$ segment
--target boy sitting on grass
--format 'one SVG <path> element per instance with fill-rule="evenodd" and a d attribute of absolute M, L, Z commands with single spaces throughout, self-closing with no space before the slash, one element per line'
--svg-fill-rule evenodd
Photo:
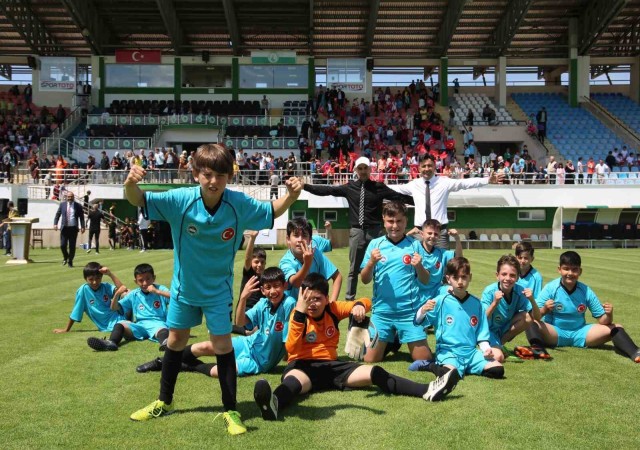
<path fill-rule="evenodd" d="M 238 376 L 245 376 L 269 372 L 285 356 L 284 342 L 286 338 L 289 317 L 295 306 L 296 300 L 285 295 L 286 284 L 283 271 L 276 267 L 271 267 L 264 270 L 260 280 L 256 276 L 250 279 L 241 294 L 238 304 L 236 320 L 236 325 L 248 330 L 257 329 L 251 335 L 233 337 L 232 342 L 234 349 Z M 197 358 L 204 356 L 215 356 L 212 344 L 208 341 L 188 346 L 182 352 L 183 371 L 195 371 L 213 377 L 218 378 L 218 368 L 215 364 L 203 362 Z M 136 368 L 138 372 L 159 371 L 162 367 L 162 361 L 159 357 Z M 257 304 L 245 313 L 245 303 L 254 291 L 261 291 L 263 296 Z"/>
<path fill-rule="evenodd" d="M 500 363 L 504 362 L 507 351 L 504 347 L 505 344 L 530 327 L 533 320 L 540 320 L 541 315 L 530 288 L 524 288 L 517 283 L 520 271 L 519 261 L 512 255 L 504 255 L 497 261 L 497 283 L 492 283 L 484 289 L 481 301 L 486 310 L 486 316 L 489 322 L 490 340 L 494 357 Z M 517 355 L 519 347 L 515 347 Z"/>
<path fill-rule="evenodd" d="M 515 255 L 520 265 L 520 275 L 517 284 L 523 286 L 521 287 L 531 289 L 534 298 L 537 298 L 542 288 L 542 284 L 543 280 L 541 274 L 531 265 L 534 260 L 534 248 L 530 242 L 523 241 L 515 245 Z"/>
<path fill-rule="evenodd" d="M 309 273 L 319 273 L 324 276 L 326 280 L 333 279 L 333 286 L 330 299 L 331 303 L 337 300 L 341 288 L 342 276 L 336 267 L 322 252 L 315 249 L 312 244 L 312 226 L 305 218 L 296 218 L 289 221 L 286 228 L 288 250 L 281 259 L 279 266 L 285 274 L 285 278 L 289 286 L 288 295 L 297 299 L 300 284 Z"/>
<path fill-rule="evenodd" d="M 134 279 L 139 288 L 127 293 L 126 287 L 122 286 L 117 290 L 111 302 L 111 309 L 125 316 L 132 316 L 132 321 L 125 320 L 117 323 L 113 328 L 109 339 L 89 337 L 87 343 L 91 348 L 97 351 L 117 351 L 119 345 L 123 338 L 130 340 L 140 340 L 149 339 L 161 343 L 161 350 L 166 349 L 166 341 L 169 334 L 169 330 L 166 324 L 167 311 L 169 303 L 170 292 L 167 287 L 155 284 L 156 277 L 152 266 L 143 262 L 134 268 Z M 126 295 L 123 299 L 121 295 Z"/>
<path fill-rule="evenodd" d="M 611 340 L 615 348 L 636 362 L 640 364 L 640 350 L 621 325 L 613 322 L 613 305 L 609 303 L 601 304 L 598 298 L 591 288 L 578 280 L 582 273 L 580 254 L 574 251 L 567 251 L 560 255 L 558 270 L 560 277 L 546 284 L 536 300 L 543 317 L 541 321 L 536 321 L 531 327 L 528 334 L 530 345 L 562 347 L 598 347 Z M 587 308 L 591 313 L 593 318 L 597 319 L 598 324 L 587 324 L 585 318 Z"/>
<path fill-rule="evenodd" d="M 494 353 L 489 342 L 490 336 L 487 319 L 481 302 L 467 291 L 472 278 L 469 261 L 463 257 L 456 257 L 447 263 L 446 278 L 451 290 L 433 299 L 429 299 L 417 312 L 415 318 L 416 324 L 433 326 L 435 330 L 436 344 L 436 364 L 431 364 L 430 368 L 438 377 L 450 371 L 455 371 L 461 378 L 466 374 L 480 375 L 492 378 L 503 378 L 504 370 L 503 365 L 494 359 Z"/>
<path fill-rule="evenodd" d="M 367 247 L 361 266 L 361 280 L 365 285 L 373 281 L 373 311 L 371 319 L 379 334 L 379 341 L 375 348 L 369 349 L 364 356 L 365 362 L 377 362 L 383 360 L 387 346 L 393 344 L 397 333 L 400 343 L 407 343 L 413 360 L 432 360 L 432 353 L 427 344 L 424 327 L 415 325 L 413 319 L 419 307 L 419 284 L 429 284 L 430 275 L 423 265 L 421 256 L 414 247 L 415 242 L 413 238 L 407 237 L 405 233 L 407 221 L 407 207 L 399 201 L 392 201 L 384 204 L 382 214 L 386 235 L 372 240 Z"/>
<path fill-rule="evenodd" d="M 115 274 L 110 271 L 108 267 L 103 266 L 96 262 L 90 262 L 83 268 L 83 276 L 86 282 L 78 289 L 76 293 L 74 306 L 70 315 L 66 328 L 58 328 L 53 330 L 54 333 L 64 333 L 69 332 L 75 322 L 81 322 L 85 313 L 101 332 L 110 332 L 119 321 L 126 320 L 125 316 L 116 311 L 113 311 L 110 306 L 115 290 L 121 287 L 122 283 Z M 103 275 L 109 276 L 112 280 L 114 284 L 102 283 Z"/>
<path fill-rule="evenodd" d="M 389 373 L 379 366 L 364 365 L 354 362 L 337 360 L 337 348 L 340 334 L 338 325 L 339 321 L 353 315 L 355 320 L 359 322 L 365 318 L 365 314 L 371 307 L 371 301 L 365 297 L 355 301 L 343 301 L 329 302 L 328 296 L 329 290 L 328 283 L 323 275 L 311 273 L 303 281 L 294 312 L 289 321 L 289 328 L 286 344 L 286 349 L 289 355 L 288 364 L 282 376 L 282 382 L 273 392 L 268 382 L 263 379 L 257 381 L 254 388 L 254 397 L 264 420 L 276 420 L 283 410 L 299 395 L 329 389 L 359 388 L 374 385 L 378 386 L 383 392 L 390 394 L 422 397 L 428 401 L 438 401 L 454 389 L 458 378 L 448 373 L 427 385 L 414 382 Z"/>

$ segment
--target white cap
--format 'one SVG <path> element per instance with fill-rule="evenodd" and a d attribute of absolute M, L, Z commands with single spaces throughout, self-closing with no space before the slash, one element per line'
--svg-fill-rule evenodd
<path fill-rule="evenodd" d="M 356 161 L 354 167 L 355 168 L 356 168 L 361 165 L 366 165 L 368 168 L 370 165 L 370 161 L 368 158 L 364 157 L 359 157 Z"/>

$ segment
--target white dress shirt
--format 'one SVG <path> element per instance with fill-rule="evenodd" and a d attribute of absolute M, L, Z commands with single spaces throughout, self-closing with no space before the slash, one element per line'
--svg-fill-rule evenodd
<path fill-rule="evenodd" d="M 432 218 L 437 220 L 443 225 L 448 223 L 447 209 L 449 193 L 465 189 L 482 187 L 489 184 L 489 178 L 484 178 L 454 179 L 442 176 L 435 176 L 430 179 L 430 189 L 431 211 Z M 388 186 L 396 191 L 413 197 L 415 209 L 414 216 L 414 226 L 421 227 L 426 219 L 425 212 L 425 193 L 426 183 L 424 178 L 419 177 L 406 184 Z"/>

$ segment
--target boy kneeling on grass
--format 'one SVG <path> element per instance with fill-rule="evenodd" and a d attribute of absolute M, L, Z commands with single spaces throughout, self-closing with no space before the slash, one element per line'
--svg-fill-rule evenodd
<path fill-rule="evenodd" d="M 455 388 L 458 378 L 453 370 L 428 384 L 421 384 L 390 374 L 380 366 L 371 366 L 349 361 L 339 361 L 336 356 L 340 333 L 338 327 L 339 321 L 353 315 L 355 320 L 359 322 L 365 318 L 365 313 L 371 309 L 371 301 L 365 297 L 355 301 L 343 301 L 329 302 L 329 288 L 327 280 L 321 274 L 311 273 L 303 280 L 294 311 L 289 321 L 289 329 L 285 346 L 289 356 L 287 365 L 282 376 L 282 382 L 273 392 L 268 382 L 263 379 L 257 381 L 254 388 L 254 397 L 264 420 L 276 420 L 281 412 L 299 395 L 326 389 L 358 388 L 375 385 L 388 394 L 422 397 L 428 401 L 439 401 Z"/>
<path fill-rule="evenodd" d="M 117 351 L 119 345 L 123 338 L 130 340 L 142 340 L 149 339 L 160 343 L 161 351 L 165 350 L 169 331 L 166 321 L 170 295 L 169 289 L 162 285 L 155 285 L 156 278 L 153 267 L 143 262 L 134 268 L 134 279 L 138 289 L 128 292 L 124 285 L 117 289 L 111 302 L 111 310 L 115 311 L 124 316 L 132 316 L 133 320 L 122 320 L 114 326 L 109 339 L 105 339 L 94 337 L 88 337 L 87 344 L 96 351 Z"/>
<path fill-rule="evenodd" d="M 496 361 L 502 363 L 509 354 L 505 345 L 531 326 L 532 322 L 541 318 L 540 311 L 535 301 L 532 290 L 517 283 L 519 278 L 520 266 L 518 259 L 512 255 L 504 255 L 498 260 L 496 273 L 497 283 L 489 284 L 483 291 L 481 301 L 486 311 L 486 316 L 489 323 L 490 341 Z M 526 355 L 533 351 L 532 347 L 524 350 L 523 358 L 530 359 Z M 520 355 L 523 351 L 522 347 L 516 347 L 515 354 Z"/>
<path fill-rule="evenodd" d="M 558 270 L 560 277 L 546 284 L 536 301 L 543 317 L 541 321 L 537 321 L 527 330 L 530 345 L 562 347 L 598 347 L 611 340 L 617 350 L 628 356 L 636 363 L 640 363 L 640 350 L 620 324 L 613 323 L 613 305 L 606 303 L 602 304 L 590 287 L 578 281 L 582 273 L 580 254 L 574 251 L 561 253 Z M 587 308 L 591 311 L 592 316 L 598 320 L 598 324 L 587 324 L 585 318 Z"/>
<path fill-rule="evenodd" d="M 436 364 L 430 364 L 428 369 L 440 377 L 452 372 L 462 377 L 466 374 L 480 375 L 492 378 L 504 378 L 504 366 L 494 359 L 494 352 L 489 343 L 490 337 L 488 324 L 484 309 L 479 299 L 470 294 L 467 290 L 472 278 L 469 260 L 463 257 L 455 257 L 447 263 L 446 278 L 451 290 L 427 301 L 416 313 L 415 324 L 431 325 L 435 328 L 436 346 Z"/>

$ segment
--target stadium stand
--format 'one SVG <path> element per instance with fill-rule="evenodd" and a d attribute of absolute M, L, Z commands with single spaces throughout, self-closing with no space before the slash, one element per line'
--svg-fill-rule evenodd
<path fill-rule="evenodd" d="M 529 117 L 534 117 L 543 106 L 547 109 L 548 117 L 546 136 L 560 152 L 563 158 L 576 161 L 578 157 L 587 157 L 592 156 L 595 160 L 606 157 L 608 150 L 616 147 L 621 148 L 624 144 L 618 137 L 596 118 L 584 109 L 580 108 L 572 108 L 568 103 L 566 98 L 559 94 L 551 93 L 519 93 L 511 95 L 514 100 Z"/>
<path fill-rule="evenodd" d="M 601 93 L 599 94 L 592 94 L 591 99 L 595 101 L 607 109 L 612 114 L 618 118 L 630 128 L 640 133 L 640 105 L 632 100 L 630 98 L 619 93 Z"/>

